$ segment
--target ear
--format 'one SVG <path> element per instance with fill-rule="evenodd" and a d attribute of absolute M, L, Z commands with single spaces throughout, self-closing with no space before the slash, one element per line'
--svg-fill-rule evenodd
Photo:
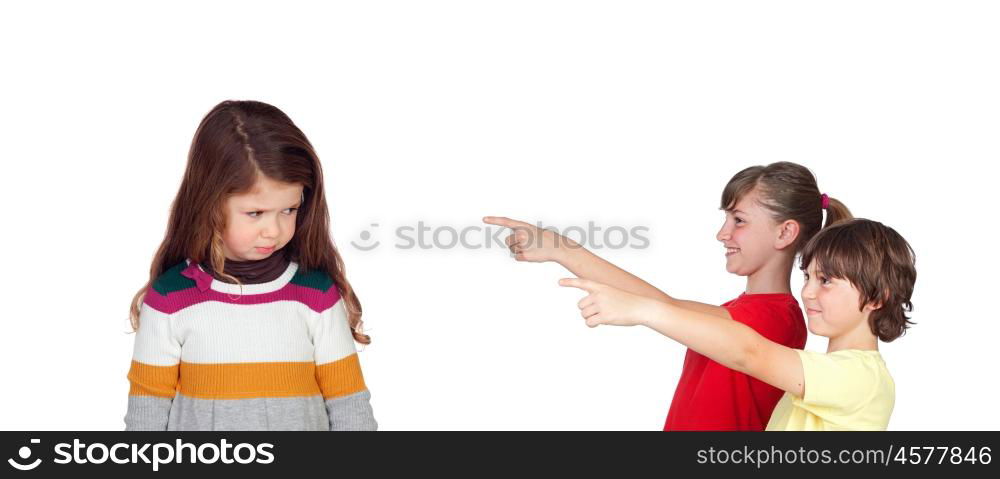
<path fill-rule="evenodd" d="M 872 302 L 864 305 L 862 309 L 863 312 L 871 312 L 879 309 L 883 306 L 881 302 Z"/>
<path fill-rule="evenodd" d="M 775 248 L 781 250 L 786 248 L 795 243 L 800 231 L 800 226 L 798 222 L 793 220 L 787 220 L 778 225 L 778 235 L 775 241 Z"/>
<path fill-rule="evenodd" d="M 863 306 L 862 311 L 867 312 L 876 310 L 881 309 L 883 305 L 883 301 L 879 300 L 873 300 Z M 885 298 L 888 299 L 888 297 Z"/>

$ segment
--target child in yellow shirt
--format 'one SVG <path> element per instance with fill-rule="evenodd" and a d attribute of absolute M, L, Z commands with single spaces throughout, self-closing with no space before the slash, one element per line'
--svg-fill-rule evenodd
<path fill-rule="evenodd" d="M 802 296 L 810 332 L 830 338 L 826 354 L 792 349 L 769 340 L 744 324 L 714 315 L 683 309 L 667 303 L 629 293 L 595 282 L 576 278 L 560 280 L 560 285 L 581 288 L 590 294 L 577 304 L 589 327 L 603 324 L 629 326 L 645 325 L 730 368 L 749 375 L 786 391 L 770 418 L 766 430 L 886 430 L 894 403 L 894 383 L 878 350 L 878 340 L 889 342 L 904 334 L 911 323 L 905 313 L 912 310 L 910 299 L 916 277 L 915 256 L 911 247 L 895 230 L 875 221 L 856 219 L 825 228 L 809 241 L 802 254 L 801 267 L 805 274 Z M 775 230 L 775 238 L 788 232 Z"/>

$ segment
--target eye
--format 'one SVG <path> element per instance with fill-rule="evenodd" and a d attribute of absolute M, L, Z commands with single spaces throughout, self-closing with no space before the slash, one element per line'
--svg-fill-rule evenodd
<path fill-rule="evenodd" d="M 260 213 L 262 213 L 259 211 L 255 211 L 253 212 L 249 212 L 246 214 L 253 218 L 254 218 L 258 217 L 253 215 Z"/>
<path fill-rule="evenodd" d="M 289 208 L 285 210 L 290 212 L 286 214 L 290 215 L 293 214 L 298 211 L 299 208 Z"/>
<path fill-rule="evenodd" d="M 745 222 L 742 218 L 738 217 L 734 217 L 735 222 L 738 224 L 745 223 Z"/>
<path fill-rule="evenodd" d="M 822 285 L 830 284 L 831 282 L 832 281 L 828 278 L 823 276 L 820 276 L 819 279 Z"/>

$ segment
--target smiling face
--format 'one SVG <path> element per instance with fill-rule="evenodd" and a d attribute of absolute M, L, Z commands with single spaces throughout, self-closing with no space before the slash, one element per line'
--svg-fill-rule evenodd
<path fill-rule="evenodd" d="M 726 220 L 717 235 L 717 240 L 721 242 L 726 249 L 726 268 L 728 272 L 742 276 L 748 276 L 760 270 L 773 259 L 789 242 L 781 240 L 782 227 L 760 203 L 759 191 L 755 189 L 745 195 L 730 209 L 726 211 Z"/>
<path fill-rule="evenodd" d="M 250 193 L 235 195 L 227 199 L 225 207 L 227 226 L 222 236 L 223 242 L 223 251 L 227 260 L 246 261 L 263 259 L 284 247 L 294 237 L 296 217 L 303 191 L 303 185 L 283 183 L 261 176 Z"/>
<path fill-rule="evenodd" d="M 869 303 L 859 310 L 860 293 L 847 279 L 832 278 L 817 269 L 816 261 L 812 261 L 805 272 L 805 282 L 801 295 L 808 320 L 808 328 L 812 333 L 831 338 L 839 338 L 858 335 L 862 336 L 871 335 L 867 319 L 874 308 Z"/>

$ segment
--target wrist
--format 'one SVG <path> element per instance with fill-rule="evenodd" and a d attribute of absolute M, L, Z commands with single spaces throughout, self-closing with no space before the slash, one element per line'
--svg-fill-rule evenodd
<path fill-rule="evenodd" d="M 555 246 L 552 250 L 551 260 L 558 263 L 566 268 L 577 259 L 581 253 L 587 251 L 576 242 L 569 238 L 561 235 L 556 236 Z"/>
<path fill-rule="evenodd" d="M 638 319 L 640 325 L 652 328 L 655 323 L 666 314 L 671 305 L 663 301 L 646 298 L 644 306 Z"/>

